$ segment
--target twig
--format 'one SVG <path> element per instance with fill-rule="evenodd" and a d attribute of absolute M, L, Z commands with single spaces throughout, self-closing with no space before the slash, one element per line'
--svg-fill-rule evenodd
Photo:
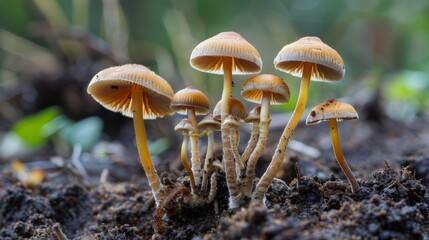
<path fill-rule="evenodd" d="M 67 236 L 62 232 L 61 228 L 59 223 L 55 223 L 57 224 L 54 224 L 53 228 L 55 232 L 55 233 L 57 236 L 58 240 L 68 240 Z"/>
<path fill-rule="evenodd" d="M 71 158 L 71 162 L 76 168 L 83 179 L 86 180 L 87 183 L 91 183 L 91 180 L 85 169 L 80 161 L 80 157 L 82 152 L 82 148 L 80 144 L 76 144 L 73 146 L 73 150 Z"/>

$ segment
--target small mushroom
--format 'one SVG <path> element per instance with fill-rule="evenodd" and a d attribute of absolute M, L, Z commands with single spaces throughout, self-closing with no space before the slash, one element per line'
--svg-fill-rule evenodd
<path fill-rule="evenodd" d="M 295 129 L 299 122 L 306 105 L 310 80 L 321 81 L 337 81 L 342 79 L 344 74 L 344 64 L 340 55 L 333 49 L 324 43 L 318 37 L 304 37 L 295 42 L 287 45 L 282 48 L 274 60 L 275 67 L 280 70 L 302 78 L 297 103 L 294 110 L 281 136 L 278 144 L 271 161 L 267 169 L 257 184 L 251 200 L 255 203 L 261 202 L 271 182 L 274 178 L 280 168 L 286 153 L 288 144 L 292 136 Z"/>
<path fill-rule="evenodd" d="M 199 137 L 198 124 L 196 117 L 196 115 L 202 115 L 207 114 L 210 110 L 210 106 L 209 101 L 205 94 L 200 91 L 192 87 L 188 87 L 179 91 L 174 95 L 170 105 L 172 110 L 180 114 L 187 115 L 191 121 L 194 129 L 194 131 L 190 133 L 191 145 L 191 156 L 192 170 L 194 174 L 196 184 L 198 187 L 201 183 L 201 168 L 199 148 L 198 141 Z"/>
<path fill-rule="evenodd" d="M 239 100 L 233 96 L 231 96 L 229 102 L 230 107 L 229 112 L 229 114 L 234 116 L 238 118 L 240 121 L 244 120 L 247 116 L 246 109 L 243 103 Z M 221 101 L 219 101 L 215 106 L 213 112 L 214 118 L 221 120 Z M 239 138 L 238 133 L 238 129 L 234 134 L 234 145 L 238 145 Z"/>
<path fill-rule="evenodd" d="M 157 206 L 163 198 L 162 186 L 159 180 L 159 177 L 152 163 L 147 145 L 146 132 L 144 124 L 144 119 L 152 119 L 169 115 L 173 113 L 169 106 L 174 93 L 168 82 L 144 66 L 136 64 L 127 64 L 125 65 L 112 67 L 101 71 L 94 76 L 89 84 L 87 91 L 93 98 L 103 106 L 108 109 L 115 112 L 120 112 L 125 116 L 133 118 L 136 140 L 139 156 L 150 185 Z"/>
<path fill-rule="evenodd" d="M 189 118 L 184 118 L 178 123 L 174 129 L 176 131 L 182 133 L 184 138 L 183 139 L 181 150 L 181 161 L 185 169 L 188 173 L 190 178 L 191 188 L 192 192 L 194 193 L 196 192 L 196 188 L 194 175 L 192 170 L 191 167 L 188 162 L 187 153 L 189 138 L 189 133 L 194 131 L 194 129 L 192 125 L 192 123 Z"/>
<path fill-rule="evenodd" d="M 245 165 L 256 145 L 257 144 L 260 125 L 260 112 L 261 106 L 256 106 L 249 112 L 247 116 L 244 120 L 245 123 L 249 123 L 252 124 L 252 129 L 250 133 L 250 137 L 248 141 L 248 143 L 244 151 L 241 156 L 241 160 L 243 164 L 244 165 Z"/>
<path fill-rule="evenodd" d="M 333 99 L 328 99 L 311 110 L 307 118 L 306 123 L 308 125 L 316 124 L 325 121 L 329 121 L 330 131 L 331 136 L 332 140 L 333 149 L 336 159 L 342 170 L 348 179 L 351 186 L 352 192 L 355 193 L 358 191 L 359 186 L 342 152 L 340 141 L 340 137 L 338 132 L 337 121 L 358 119 L 358 114 L 354 108 L 350 105 L 346 103 Z"/>
<path fill-rule="evenodd" d="M 246 171 L 246 178 L 243 185 L 243 191 L 246 196 L 250 197 L 253 184 L 253 180 L 257 161 L 263 153 L 268 139 L 269 125 L 271 121 L 270 116 L 270 104 L 281 104 L 289 102 L 290 96 L 290 91 L 286 83 L 284 83 L 283 79 L 271 74 L 260 74 L 246 80 L 243 85 L 241 92 L 243 98 L 249 101 L 259 103 L 261 104 L 260 123 L 259 138 L 256 146 L 249 158 Z"/>
<path fill-rule="evenodd" d="M 191 66 L 194 68 L 204 72 L 209 72 L 224 75 L 224 82 L 221 103 L 221 123 L 229 114 L 229 98 L 231 95 L 233 83 L 232 78 L 232 74 L 249 74 L 261 72 L 262 64 L 262 60 L 257 50 L 239 34 L 234 32 L 222 32 L 197 45 L 191 54 L 190 61 Z M 226 172 L 228 189 L 235 179 L 228 175 L 228 171 Z M 222 133 L 222 141 L 224 145 L 226 141 L 224 139 L 228 133 L 226 130 L 221 129 Z M 233 161 L 229 158 L 224 154 L 224 162 Z M 231 192 L 231 188 L 230 190 L 230 195 L 234 196 L 233 198 L 239 194 L 238 192 Z M 232 208 L 238 206 L 229 206 Z"/>
<path fill-rule="evenodd" d="M 206 190 L 208 182 L 209 170 L 210 163 L 215 160 L 214 147 L 214 136 L 213 132 L 216 131 L 220 131 L 221 126 L 220 125 L 220 121 L 215 119 L 212 114 L 207 114 L 198 124 L 199 128 L 203 130 L 203 129 L 207 131 L 207 149 L 203 170 L 203 179 L 201 189 L 203 192 Z"/>

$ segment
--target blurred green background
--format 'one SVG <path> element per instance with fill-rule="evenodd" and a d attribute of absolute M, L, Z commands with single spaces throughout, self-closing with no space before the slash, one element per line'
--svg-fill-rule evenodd
<path fill-rule="evenodd" d="M 73 146 L 73 136 L 55 134 L 55 131 L 74 132 L 63 129 L 86 119 L 93 134 L 104 123 L 104 128 L 110 136 L 119 136 L 123 130 L 116 127 L 128 119 L 103 109 L 86 94 L 86 87 L 93 75 L 102 69 L 110 66 L 132 62 L 147 66 L 169 81 L 175 92 L 190 84 L 208 94 L 213 106 L 220 99 L 222 83 L 221 76 L 199 72 L 190 67 L 189 58 L 192 50 L 200 42 L 222 31 L 236 31 L 257 48 L 262 57 L 264 65 L 262 73 L 272 73 L 282 77 L 291 88 L 292 99 L 290 104 L 274 108 L 277 112 L 293 110 L 299 83 L 299 79 L 275 70 L 272 63 L 277 53 L 283 46 L 304 36 L 317 36 L 340 53 L 346 63 L 346 74 L 344 79 L 336 84 L 312 82 L 309 107 L 331 97 L 364 100 L 376 93 L 381 95 L 389 116 L 402 121 L 411 121 L 416 116 L 424 114 L 429 105 L 429 0 L 400 1 L 378 0 L 334 0 L 330 1 L 310 0 L 265 1 L 255 0 L 225 1 L 167 0 L 163 1 L 115 0 L 56 0 L 12 1 L 0 0 L 0 136 L 4 140 L 12 128 L 16 133 L 25 132 L 15 123 L 55 105 L 54 114 L 40 122 L 37 128 L 39 132 L 45 132 L 34 146 L 45 143 L 47 137 L 57 135 Z M 236 84 L 234 95 L 238 98 L 241 84 L 248 76 L 235 77 Z M 53 129 L 47 130 L 44 124 L 58 117 L 63 118 Z M 100 116 L 103 121 L 87 119 L 92 116 Z"/>

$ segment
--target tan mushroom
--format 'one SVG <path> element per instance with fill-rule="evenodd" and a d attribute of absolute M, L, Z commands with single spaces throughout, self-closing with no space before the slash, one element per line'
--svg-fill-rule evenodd
<path fill-rule="evenodd" d="M 293 75 L 302 77 L 297 103 L 295 109 L 284 130 L 281 136 L 278 144 L 271 161 L 267 169 L 256 186 L 254 193 L 252 195 L 252 202 L 261 202 L 271 182 L 280 168 L 286 153 L 289 141 L 292 136 L 295 129 L 299 122 L 306 105 L 310 80 L 323 81 L 337 81 L 342 79 L 344 74 L 344 64 L 340 55 L 333 49 L 324 43 L 317 37 L 305 37 L 283 47 L 274 60 L 274 64 L 277 69 L 289 73 Z"/>
<path fill-rule="evenodd" d="M 194 131 L 191 120 L 187 118 L 184 118 L 178 123 L 174 129 L 176 131 L 182 133 L 184 138 L 183 139 L 181 150 L 181 161 L 186 171 L 188 172 L 190 180 L 191 188 L 192 192 L 195 193 L 197 189 L 196 188 L 194 175 L 192 170 L 191 167 L 188 162 L 187 153 L 189 138 L 189 133 Z"/>
<path fill-rule="evenodd" d="M 187 115 L 190 120 L 191 120 L 194 130 L 190 135 L 191 143 L 191 156 L 192 170 L 194 174 L 195 180 L 195 184 L 199 187 L 201 183 L 201 175 L 202 177 L 201 168 L 200 157 L 198 141 L 199 137 L 198 124 L 196 117 L 196 115 L 203 115 L 207 114 L 210 110 L 210 106 L 209 101 L 205 94 L 200 91 L 196 89 L 191 87 L 186 88 L 181 90 L 174 94 L 173 98 L 171 102 L 171 109 L 180 114 Z"/>
<path fill-rule="evenodd" d="M 330 131 L 332 141 L 333 149 L 336 159 L 342 170 L 348 179 L 351 186 L 352 192 L 355 193 L 358 191 L 359 186 L 342 152 L 340 141 L 340 137 L 338 132 L 337 121 L 358 119 L 358 114 L 354 108 L 350 105 L 339 101 L 334 99 L 328 99 L 311 110 L 307 118 L 306 123 L 308 125 L 316 124 L 323 121 L 329 121 Z"/>
<path fill-rule="evenodd" d="M 209 172 L 210 164 L 215 160 L 214 145 L 214 136 L 213 132 L 216 131 L 220 131 L 221 126 L 220 121 L 215 119 L 213 115 L 214 114 L 207 114 L 198 124 L 199 128 L 202 130 L 206 130 L 207 132 L 207 149 L 203 170 L 203 179 L 201 189 L 204 192 L 207 188 Z"/>
<path fill-rule="evenodd" d="M 250 197 L 253 186 L 253 180 L 257 161 L 262 154 L 267 142 L 268 138 L 269 125 L 271 121 L 270 116 L 270 105 L 277 104 L 283 104 L 289 102 L 290 96 L 290 91 L 286 83 L 280 78 L 271 74 L 261 74 L 250 78 L 244 82 L 241 92 L 242 97 L 247 100 L 253 102 L 260 103 L 261 105 L 260 123 L 259 138 L 255 148 L 251 154 L 248 161 L 246 171 L 246 178 L 243 185 L 242 191 L 246 197 Z"/>
<path fill-rule="evenodd" d="M 103 106 L 108 109 L 115 112 L 120 112 L 124 115 L 133 118 L 136 137 L 137 146 L 141 162 L 149 182 L 154 197 L 157 204 L 163 199 L 162 187 L 157 172 L 152 163 L 147 145 L 146 132 L 144 124 L 144 119 L 152 119 L 169 115 L 173 113 L 169 106 L 174 93 L 168 82 L 144 66 L 136 64 L 127 64 L 120 66 L 112 67 L 101 71 L 94 76 L 89 84 L 87 91 L 93 98 Z"/>
<path fill-rule="evenodd" d="M 201 71 L 215 73 L 224 75 L 224 80 L 221 109 L 221 121 L 223 121 L 229 113 L 229 98 L 231 95 L 233 82 L 232 79 L 232 74 L 247 74 L 258 73 L 262 67 L 262 61 L 257 50 L 239 34 L 234 32 L 222 32 L 198 44 L 192 52 L 190 59 L 191 66 Z M 235 176 L 230 176 L 231 171 L 226 171 L 228 188 L 233 199 L 238 197 L 239 194 L 238 189 L 234 190 L 236 188 L 229 186 L 235 184 Z M 227 145 L 229 141 L 224 140 L 229 133 L 222 128 L 222 141 L 224 145 Z M 224 153 L 224 160 L 225 164 L 230 164 L 229 162 L 234 161 Z M 239 206 L 231 202 L 230 209 Z"/>

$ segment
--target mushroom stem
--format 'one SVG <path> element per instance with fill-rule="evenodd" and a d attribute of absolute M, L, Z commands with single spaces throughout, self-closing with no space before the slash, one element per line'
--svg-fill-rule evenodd
<path fill-rule="evenodd" d="M 229 133 L 231 128 L 232 127 L 222 124 L 222 136 L 223 144 L 224 160 L 225 172 L 229 194 L 229 208 L 236 208 L 240 206 L 242 197 L 238 187 L 235 168 L 235 164 L 233 160 L 233 148 L 231 143 L 231 139 L 229 134 L 223 134 L 223 131 Z"/>
<path fill-rule="evenodd" d="M 221 122 L 223 123 L 224 119 L 229 115 L 229 102 L 232 91 L 232 69 L 233 59 L 231 58 L 227 58 L 223 63 L 224 81 L 223 86 L 223 90 L 221 102 Z"/>
<path fill-rule="evenodd" d="M 143 94 L 140 86 L 134 85 L 132 89 L 132 99 L 133 119 L 134 127 L 136 138 L 136 142 L 140 159 L 145 173 L 147 177 L 157 206 L 163 199 L 163 194 L 161 191 L 161 185 L 159 177 L 153 164 L 150 155 L 148 148 L 146 136 L 146 132 L 143 117 L 143 109 L 142 104 Z"/>
<path fill-rule="evenodd" d="M 267 92 L 263 92 L 263 96 L 261 100 L 260 128 L 259 131 L 259 138 L 255 148 L 251 154 L 247 165 L 246 174 L 246 179 L 245 179 L 242 191 L 245 196 L 250 197 L 252 192 L 253 185 L 253 181 L 255 173 L 256 164 L 258 160 L 262 154 L 267 142 L 269 129 L 269 125 L 271 120 L 269 114 L 270 109 L 271 93 Z"/>
<path fill-rule="evenodd" d="M 193 132 L 190 132 L 191 146 L 191 157 L 192 171 L 194 175 L 195 179 L 195 183 L 198 187 L 201 183 L 201 166 L 199 148 L 199 143 L 198 124 L 195 112 L 193 109 L 188 109 L 187 112 L 188 118 L 191 120 L 194 130 Z"/>
<path fill-rule="evenodd" d="M 288 123 L 283 132 L 273 156 L 270 164 L 265 172 L 259 181 L 252 195 L 252 202 L 257 203 L 261 203 L 266 192 L 270 184 L 274 178 L 281 166 L 283 159 L 284 159 L 289 141 L 292 136 L 294 131 L 300 120 L 301 116 L 305 109 L 312 70 L 312 63 L 305 62 L 304 64 L 302 78 L 296 107 Z"/>
<path fill-rule="evenodd" d="M 212 160 L 213 162 L 214 158 L 214 135 L 212 131 L 211 132 L 212 128 L 210 128 L 209 131 L 209 133 L 207 135 L 207 151 L 204 164 L 203 173 L 204 173 L 203 177 L 202 186 L 201 188 L 203 192 L 207 189 L 209 173 L 209 168 Z"/>
<path fill-rule="evenodd" d="M 238 136 L 238 128 L 234 126 L 232 126 L 230 132 L 230 139 L 232 147 L 234 161 L 236 165 L 235 170 L 236 168 L 236 176 L 240 176 L 243 169 L 244 169 L 244 165 L 241 160 L 241 155 L 239 154 L 238 147 L 238 140 L 237 142 Z"/>
<path fill-rule="evenodd" d="M 195 181 L 193 173 L 191 167 L 188 162 L 187 153 L 188 144 L 189 140 L 189 136 L 185 135 L 182 143 L 181 152 L 181 160 L 184 167 L 187 172 L 188 172 L 190 179 L 192 193 L 195 193 L 196 191 Z"/>
<path fill-rule="evenodd" d="M 354 195 L 358 190 L 359 186 L 354 176 L 352 171 L 346 161 L 343 154 L 340 142 L 340 137 L 338 131 L 337 124 L 337 120 L 335 119 L 330 119 L 329 121 L 330 131 L 334 153 L 337 161 L 340 166 L 340 167 L 348 179 L 349 182 L 351 186 L 352 192 Z"/>
<path fill-rule="evenodd" d="M 248 143 L 242 155 L 241 156 L 241 160 L 244 165 L 245 165 L 251 154 L 255 148 L 256 145 L 258 140 L 258 135 L 260 126 L 259 122 L 253 122 L 252 125 L 252 129 L 250 135 L 250 139 L 249 137 Z"/>
<path fill-rule="evenodd" d="M 223 91 L 222 95 L 221 104 L 221 135 L 223 146 L 223 158 L 228 189 L 230 194 L 229 203 L 229 208 L 235 208 L 239 206 L 241 202 L 241 194 L 238 187 L 235 168 L 235 164 L 233 160 L 233 152 L 232 145 L 230 139 L 230 127 L 224 125 L 223 123 L 225 119 L 229 113 L 229 100 L 231 95 L 232 89 L 232 70 L 233 58 L 228 58 L 223 62 L 224 82 Z"/>

